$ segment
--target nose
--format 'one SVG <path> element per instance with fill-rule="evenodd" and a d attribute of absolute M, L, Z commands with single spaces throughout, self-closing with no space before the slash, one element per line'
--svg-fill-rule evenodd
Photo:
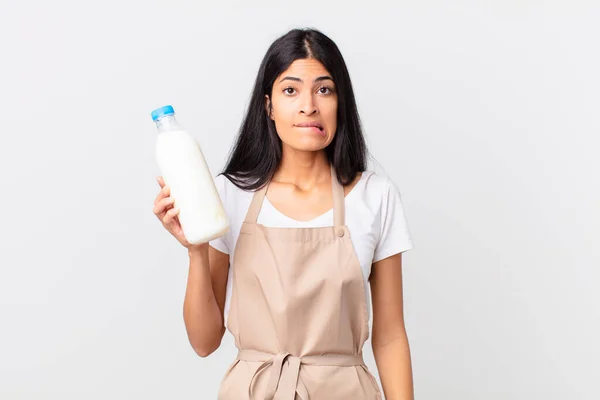
<path fill-rule="evenodd" d="M 311 115 L 317 112 L 318 111 L 311 92 L 306 92 L 302 98 L 301 106 L 300 109 L 300 113 L 306 114 L 307 115 Z"/>

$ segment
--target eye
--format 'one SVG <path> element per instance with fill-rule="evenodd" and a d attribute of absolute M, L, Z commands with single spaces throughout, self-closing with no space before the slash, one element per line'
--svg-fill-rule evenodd
<path fill-rule="evenodd" d="M 292 87 L 287 87 L 283 89 L 284 94 L 288 95 L 292 95 L 294 93 L 290 93 L 290 89 L 291 91 L 295 91 L 296 90 Z"/>
<path fill-rule="evenodd" d="M 328 86 L 321 86 L 319 89 L 319 93 L 322 94 L 330 94 L 334 92 L 333 88 L 332 88 Z"/>

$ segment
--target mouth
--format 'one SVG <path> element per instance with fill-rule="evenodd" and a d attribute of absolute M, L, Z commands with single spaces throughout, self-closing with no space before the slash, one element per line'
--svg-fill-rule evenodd
<path fill-rule="evenodd" d="M 299 128 L 311 131 L 313 133 L 315 133 L 321 136 L 325 136 L 325 134 L 324 130 L 318 127 L 313 126 L 307 127 L 298 127 L 297 125 L 297 128 Z"/>
<path fill-rule="evenodd" d="M 323 135 L 325 134 L 323 126 L 319 123 L 315 122 L 308 122 L 306 123 L 302 123 L 295 125 L 295 127 L 300 128 L 308 129 L 314 132 Z"/>

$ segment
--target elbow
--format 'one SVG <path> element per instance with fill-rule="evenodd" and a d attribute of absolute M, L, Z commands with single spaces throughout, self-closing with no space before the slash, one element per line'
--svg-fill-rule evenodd
<path fill-rule="evenodd" d="M 212 354 L 216 349 L 215 348 L 201 347 L 196 347 L 192 346 L 196 354 L 200 356 L 201 358 L 205 358 Z"/>
<path fill-rule="evenodd" d="M 209 341 L 202 341 L 201 343 L 195 342 L 190 340 L 190 344 L 193 348 L 194 352 L 202 358 L 205 358 L 209 356 L 213 353 L 220 347 L 224 331 L 220 335 L 216 336 L 213 340 Z"/>
<path fill-rule="evenodd" d="M 192 343 L 191 342 L 192 347 L 196 354 L 200 356 L 201 358 L 205 358 L 209 356 L 217 350 L 220 345 L 220 343 L 215 345 L 216 344 L 204 344 L 200 345 L 200 344 L 196 345 Z"/>

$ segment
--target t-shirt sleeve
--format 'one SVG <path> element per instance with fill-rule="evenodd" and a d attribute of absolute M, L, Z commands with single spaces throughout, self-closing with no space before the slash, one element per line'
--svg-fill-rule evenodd
<path fill-rule="evenodd" d="M 382 200 L 381 209 L 381 213 L 380 236 L 374 252 L 373 263 L 413 248 L 413 244 L 412 239 L 407 222 L 400 193 L 397 187 L 390 181 L 388 180 Z"/>
<path fill-rule="evenodd" d="M 227 178 L 223 175 L 219 175 L 214 178 L 215 185 L 222 202 L 225 209 L 225 213 L 229 215 L 228 205 L 226 195 L 226 184 Z M 209 245 L 219 251 L 226 254 L 230 254 L 229 247 L 229 243 L 230 235 L 229 230 L 225 235 L 215 239 L 209 241 Z"/>

